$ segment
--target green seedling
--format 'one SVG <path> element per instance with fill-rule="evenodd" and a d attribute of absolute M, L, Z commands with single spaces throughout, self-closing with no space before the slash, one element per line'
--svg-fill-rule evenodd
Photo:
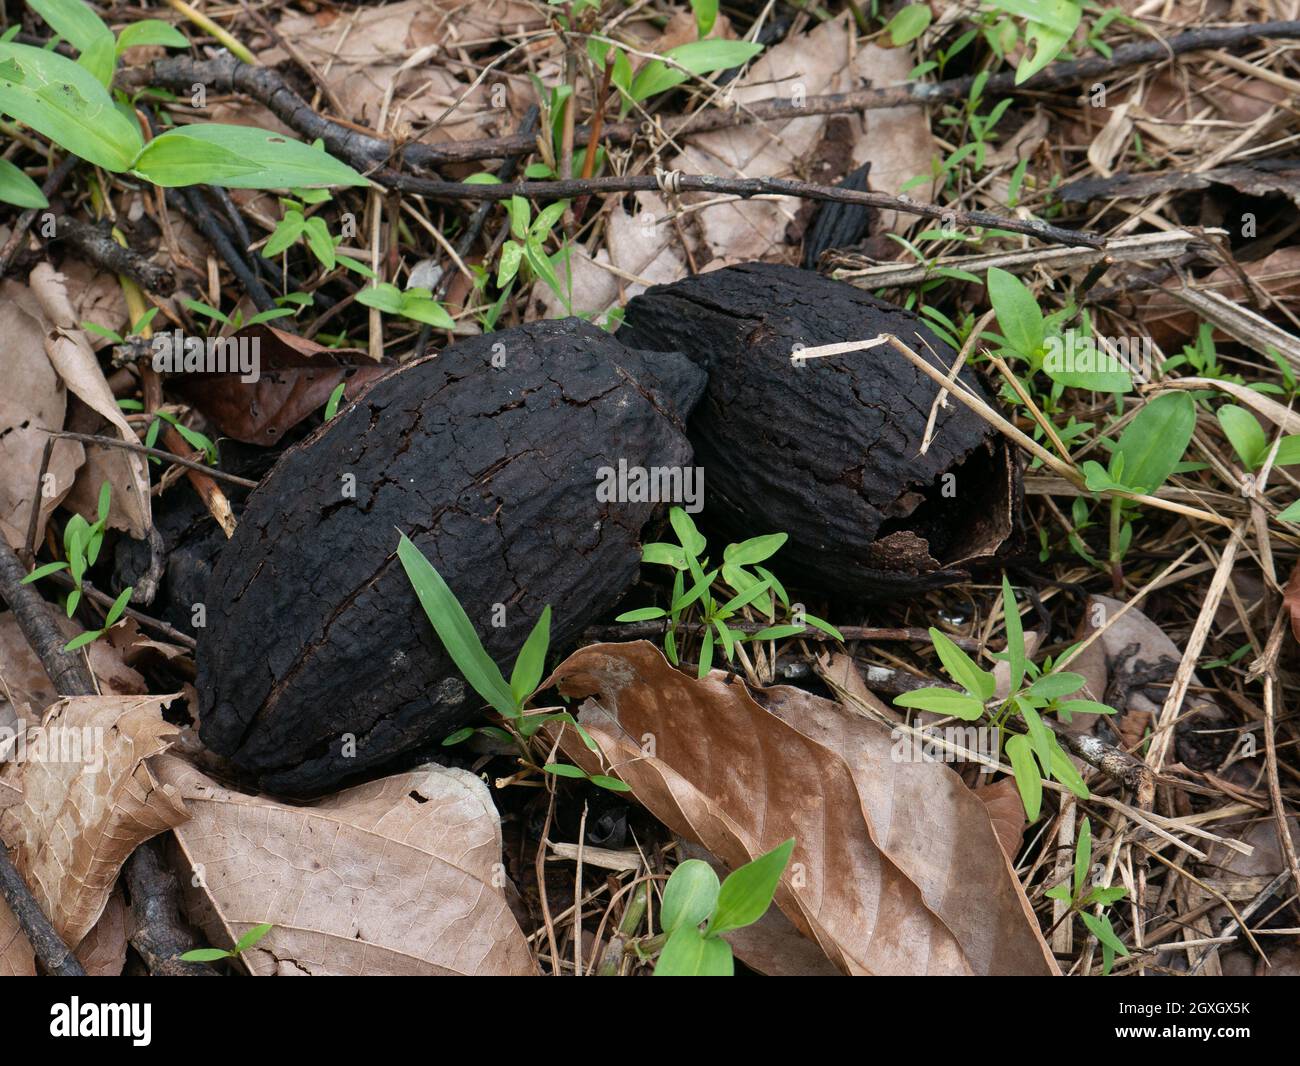
<path fill-rule="evenodd" d="M 1248 409 L 1232 404 L 1225 404 L 1216 411 L 1216 417 L 1225 435 L 1247 472 L 1259 470 L 1264 464 L 1272 450 L 1272 443 L 1257 419 Z M 1277 467 L 1300 465 L 1300 435 L 1285 435 L 1279 440 L 1272 464 Z"/>
<path fill-rule="evenodd" d="M 996 679 L 936 627 L 928 632 L 946 673 L 962 690 L 930 686 L 895 697 L 896 706 L 923 710 L 969 722 L 986 721 L 999 732 L 999 744 L 1008 756 L 1028 820 L 1035 821 L 1041 812 L 1042 780 L 1053 778 L 1080 798 L 1089 798 L 1089 790 L 1044 717 L 1054 715 L 1067 724 L 1074 714 L 1115 714 L 1114 709 L 1095 701 L 1073 697 L 1086 684 L 1082 675 L 1062 669 L 1074 652 L 1072 648 L 1054 662 L 1050 656 L 1040 665 L 1028 659 L 1019 609 L 1009 582 L 1004 576 L 1002 586 L 1002 601 L 1007 641 L 1006 650 L 992 657 L 1008 662 L 1010 671 L 1009 695 L 1004 699 L 995 699 Z M 1024 732 L 1009 731 L 1013 719 Z"/>
<path fill-rule="evenodd" d="M 1080 826 L 1076 843 L 1072 879 L 1045 891 L 1047 898 L 1070 904 L 1067 916 L 1077 914 L 1101 946 L 1103 955 L 1103 974 L 1110 974 L 1116 954 L 1126 956 L 1129 952 L 1114 930 L 1105 910 L 1125 896 L 1127 890 L 1122 886 L 1104 887 L 1091 885 L 1089 875 L 1091 870 L 1092 842 L 1090 820 L 1085 816 Z M 1083 908 L 1098 907 L 1098 913 L 1090 913 Z"/>
<path fill-rule="evenodd" d="M 660 918 L 664 932 L 659 939 L 662 943 L 654 971 L 655 976 L 734 976 L 734 959 L 730 945 L 721 936 L 725 933 L 748 926 L 759 920 L 769 908 L 796 841 L 792 837 L 770 851 L 730 873 L 721 884 L 711 866 L 701 860 L 689 859 L 676 866 L 665 887 Z"/>
<path fill-rule="evenodd" d="M 415 287 L 403 290 L 388 282 L 377 282 L 357 293 L 357 302 L 389 314 L 393 314 L 426 324 L 438 329 L 451 330 L 455 324 L 451 316 L 427 288 Z"/>
<path fill-rule="evenodd" d="M 263 923 L 253 927 L 240 938 L 233 950 L 210 948 L 193 949 L 178 956 L 181 961 L 200 963 L 206 963 L 236 958 L 257 945 L 273 928 L 273 923 Z"/>
<path fill-rule="evenodd" d="M 669 608 L 645 607 L 624 613 L 615 619 L 622 623 L 667 619 L 663 650 L 673 665 L 680 665 L 678 640 L 684 626 L 697 615 L 704 629 L 699 648 L 698 677 L 705 677 L 712 665 L 716 637 L 728 662 L 733 662 L 737 647 L 745 641 L 777 640 L 802 634 L 811 625 L 842 641 L 841 633 L 826 621 L 803 612 L 792 613 L 788 595 L 774 574 L 759 564 L 768 561 L 788 539 L 785 533 L 768 534 L 725 547 L 722 565 L 711 569 L 704 553 L 708 542 L 684 509 L 674 506 L 670 511 L 670 521 L 679 543 L 653 543 L 643 546 L 643 563 L 669 566 L 675 571 Z M 772 623 L 751 634 L 729 626 L 748 607 Z M 776 603 L 780 602 L 785 616 L 778 623 Z M 715 583 L 729 590 L 714 597 Z"/>
<path fill-rule="evenodd" d="M 83 582 L 86 571 L 96 563 L 101 550 L 111 503 L 111 485 L 106 481 L 102 484 L 97 503 L 97 520 L 92 525 L 80 514 L 73 514 L 64 527 L 63 541 L 66 560 L 53 562 L 38 567 L 22 579 L 21 584 L 28 584 L 67 569 L 75 585 L 66 598 L 65 608 L 67 617 L 72 618 L 83 597 Z M 75 650 L 94 641 L 108 632 L 121 619 L 134 588 L 128 586 L 116 598 L 106 614 L 102 627 L 79 634 L 63 646 L 65 651 Z"/>
<path fill-rule="evenodd" d="M 542 680 L 550 636 L 551 609 L 547 605 L 518 653 L 508 682 L 481 642 L 465 610 L 440 574 L 409 538 L 401 534 L 397 554 L 425 612 L 456 667 L 478 695 L 497 712 L 506 728 L 461 729 L 443 740 L 445 745 L 459 743 L 476 732 L 515 744 L 530 767 L 559 776 L 580 776 L 603 788 L 621 792 L 627 787 L 612 776 L 588 774 L 577 767 L 561 770 L 554 764 L 538 765 L 530 743 L 544 724 L 563 723 L 573 726 L 587 748 L 596 754 L 600 750 L 586 730 L 568 712 L 530 711 L 527 707 Z"/>

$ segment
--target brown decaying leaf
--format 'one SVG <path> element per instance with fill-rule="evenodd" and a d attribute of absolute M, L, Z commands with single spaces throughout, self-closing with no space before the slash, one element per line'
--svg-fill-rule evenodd
<path fill-rule="evenodd" d="M 110 895 L 107 903 L 99 919 L 77 948 L 76 955 L 89 976 L 120 976 L 124 967 L 132 918 L 122 890 L 119 885 Z"/>
<path fill-rule="evenodd" d="M 1300 562 L 1292 571 L 1284 590 L 1283 607 L 1289 614 L 1292 634 L 1296 641 L 1300 641 Z"/>
<path fill-rule="evenodd" d="M 176 756 L 164 756 L 151 762 L 160 779 L 182 794 L 193 818 L 174 833 L 183 862 L 195 875 L 181 878 L 191 916 L 215 945 L 230 947 L 253 926 L 269 921 L 275 928 L 242 958 L 255 975 L 532 975 L 536 972 L 530 949 L 504 899 L 500 821 L 487 788 L 473 774 L 454 768 L 431 766 L 354 787 L 309 806 L 295 807 L 227 790 Z"/>
<path fill-rule="evenodd" d="M 45 262 L 33 268 L 29 281 L 45 322 L 44 347 L 49 360 L 71 393 L 112 424 L 123 440 L 135 444 L 139 443 L 138 437 L 124 418 L 96 357 L 79 325 L 69 300 L 65 278 Z M 127 530 L 135 538 L 144 538 L 151 524 L 149 473 L 142 455 L 119 449 L 110 449 L 100 459 L 113 491 L 109 522 L 110 527 Z M 83 499 L 92 501 L 98 498 L 100 482 L 83 487 Z"/>
<path fill-rule="evenodd" d="M 42 456 L 49 437 L 45 430 L 63 430 L 68 394 L 44 352 L 45 323 L 31 290 L 11 280 L 0 284 L 0 363 L 5 369 L 5 388 L 0 391 L 0 532 L 16 550 L 24 545 L 33 502 L 41 492 L 35 542 L 39 543 L 49 516 L 67 494 L 85 456 L 81 444 L 71 440 L 56 440 L 52 449 L 45 492 L 38 483 Z"/>
<path fill-rule="evenodd" d="M 144 760 L 167 749 L 176 731 L 159 713 L 171 696 L 90 696 L 65 698 L 52 706 L 43 718 L 39 733 L 29 733 L 21 759 L 4 767 L 6 779 L 20 784 L 23 800 L 0 811 L 0 839 L 12 850 L 17 867 L 64 942 L 74 950 L 102 915 L 122 864 L 139 843 L 180 823 L 187 816 L 174 789 L 159 784 Z M 22 954 L 31 950 L 21 936 L 9 946 L 19 957 L 0 960 L 0 970 L 23 971 Z M 0 944 L 9 939 L 6 930 L 13 917 L 0 902 Z"/>
<path fill-rule="evenodd" d="M 346 379 L 345 401 L 354 400 L 364 388 L 392 368 L 371 362 L 359 349 L 333 349 L 265 324 L 255 324 L 232 334 L 231 341 L 247 341 L 256 346 L 260 373 L 256 382 L 243 382 L 239 373 L 187 373 L 168 378 L 168 388 L 208 417 L 222 433 L 245 443 L 266 446 L 278 444 L 288 430 L 324 406 L 338 383 Z"/>
<path fill-rule="evenodd" d="M 1008 776 L 990 784 L 975 787 L 974 793 L 986 807 L 995 833 L 1009 859 L 1013 861 L 1021 847 L 1024 830 L 1027 824 L 1023 804 L 1013 777 Z"/>
<path fill-rule="evenodd" d="M 718 672 L 698 681 L 672 668 L 652 644 L 598 644 L 581 649 L 559 666 L 549 682 L 571 697 L 592 696 L 579 717 L 600 748 L 604 762 L 629 785 L 635 797 L 674 832 L 697 841 L 733 869 L 793 835 L 798 843 L 775 900 L 788 917 L 847 974 L 1054 974 L 1058 972 L 1013 872 L 996 839 L 987 811 L 950 768 L 936 763 L 894 761 L 888 732 L 839 705 L 790 687 L 764 690 L 762 707 L 741 683 Z M 597 761 L 567 726 L 562 734 L 566 754 L 593 772 Z"/>

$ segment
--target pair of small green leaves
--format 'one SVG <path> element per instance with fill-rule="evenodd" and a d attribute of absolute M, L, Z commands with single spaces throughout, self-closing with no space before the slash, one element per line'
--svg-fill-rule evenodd
<path fill-rule="evenodd" d="M 1216 411 L 1216 416 L 1223 431 L 1246 470 L 1251 472 L 1261 469 L 1273 445 L 1255 415 L 1243 407 L 1226 403 Z M 1286 435 L 1280 439 L 1274 461 L 1275 467 L 1290 466 L 1300 464 L 1300 435 Z"/>
<path fill-rule="evenodd" d="M 1085 817 L 1081 824 L 1076 843 L 1072 881 L 1048 889 L 1045 893 L 1047 897 L 1070 904 L 1071 910 L 1078 912 L 1085 925 L 1101 944 L 1103 953 L 1103 974 L 1109 974 L 1116 954 L 1129 955 L 1128 950 L 1114 930 L 1108 917 L 1104 914 L 1098 915 L 1087 912 L 1083 908 L 1099 905 L 1103 910 L 1124 897 L 1127 890 L 1122 886 L 1088 886 L 1088 876 L 1091 867 L 1092 843 L 1090 820 Z"/>
<path fill-rule="evenodd" d="M 272 132 L 244 126 L 200 123 L 168 130 L 145 145 L 133 113 L 126 107 L 119 109 L 100 80 L 84 66 L 55 52 L 11 42 L 0 43 L 0 109 L 70 152 L 115 173 L 127 172 L 164 188 L 204 183 L 243 188 L 279 188 L 369 184 L 368 180 L 321 149 Z"/>
<path fill-rule="evenodd" d="M 959 692 L 941 687 L 927 687 L 904 693 L 895 698 L 894 703 L 901 707 L 921 709 L 967 721 L 976 721 L 984 715 L 987 701 L 993 697 L 996 685 L 994 675 L 981 667 L 947 636 L 935 627 L 930 627 L 929 632 L 933 645 L 946 672 L 965 691 Z"/>
<path fill-rule="evenodd" d="M 179 956 L 181 961 L 200 963 L 207 963 L 236 957 L 255 946 L 273 929 L 273 923 L 262 923 L 251 928 L 240 939 L 233 950 L 210 948 L 194 949 Z"/>
<path fill-rule="evenodd" d="M 91 525 L 80 513 L 74 513 L 65 525 L 63 537 L 64 551 L 67 561 L 52 562 L 37 568 L 23 578 L 21 583 L 28 584 L 59 571 L 69 570 L 76 586 L 67 598 L 66 617 L 72 617 L 81 599 L 81 583 L 87 569 L 95 564 L 101 549 L 111 502 L 111 485 L 106 481 L 102 483 L 97 503 L 97 521 Z"/>
<path fill-rule="evenodd" d="M 452 330 L 455 324 L 451 316 L 440 303 L 434 299 L 431 291 L 426 288 L 416 287 L 403 290 L 390 283 L 379 282 L 360 291 L 357 296 L 358 302 L 386 313 L 394 314 L 429 325 L 437 329 Z"/>
<path fill-rule="evenodd" d="M 1074 0 L 990 0 L 991 6 L 996 10 L 1025 20 L 1024 35 L 1030 47 L 1018 63 L 1014 83 L 1018 85 L 1040 71 L 1057 57 L 1068 44 L 1082 18 L 1082 5 Z"/>
<path fill-rule="evenodd" d="M 284 201 L 284 215 L 262 249 L 262 255 L 266 258 L 275 258 L 304 238 L 309 249 L 317 260 L 328 270 L 333 270 L 337 264 L 336 244 L 324 219 L 319 216 L 307 216 L 302 205 L 293 201 Z"/>
<path fill-rule="evenodd" d="M 916 39 L 927 29 L 932 20 L 932 13 L 928 3 L 912 3 L 900 8 L 891 18 L 885 27 L 893 46 L 897 47 Z"/>
<path fill-rule="evenodd" d="M 1116 491 L 1137 494 L 1150 494 L 1162 486 L 1178 467 L 1195 430 L 1196 418 L 1196 403 L 1187 392 L 1166 392 L 1149 400 L 1123 431 L 1112 452 L 1107 469 L 1094 460 L 1085 461 L 1081 467 L 1088 489 L 1097 492 Z"/>
<path fill-rule="evenodd" d="M 533 220 L 531 206 L 525 197 L 514 196 L 506 202 L 511 228 L 511 238 L 503 243 L 498 266 L 497 287 L 503 290 L 517 276 L 522 262 L 526 262 L 535 276 L 539 277 L 555 292 L 563 298 L 562 286 L 544 246 L 552 230 L 565 211 L 568 201 L 558 201 L 547 206 Z"/>
<path fill-rule="evenodd" d="M 1025 360 L 1034 372 L 1041 370 L 1062 386 L 1112 393 L 1127 393 L 1133 390 L 1133 378 L 1127 371 L 1076 366 L 1072 353 L 1079 351 L 1087 353 L 1089 359 L 1099 358 L 1090 337 L 1073 330 L 1059 332 L 1057 324 L 1067 316 L 1063 311 L 1046 317 L 1032 291 L 1016 276 L 999 268 L 989 268 L 986 281 L 990 304 L 995 312 L 1006 351 Z"/>
<path fill-rule="evenodd" d="M 720 937 L 724 933 L 753 924 L 767 912 L 796 840 L 790 838 L 770 851 L 732 872 L 721 884 L 711 866 L 700 860 L 686 860 L 675 869 L 665 888 L 660 922 L 668 937 L 655 965 L 654 976 L 733 976 L 734 961 L 730 945 Z"/>

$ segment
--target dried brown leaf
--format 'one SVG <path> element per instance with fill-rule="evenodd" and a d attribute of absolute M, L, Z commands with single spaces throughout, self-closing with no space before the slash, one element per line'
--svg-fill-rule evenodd
<path fill-rule="evenodd" d="M 567 696 L 592 696 L 579 717 L 599 746 L 604 760 L 631 788 L 636 798 L 675 833 L 697 841 L 733 869 L 793 835 L 797 845 L 775 900 L 801 933 L 812 938 L 842 971 L 851 974 L 1055 974 L 1057 970 L 983 806 L 950 768 L 936 763 L 894 762 L 885 729 L 841 706 L 791 687 L 763 690 L 761 707 L 741 683 L 717 672 L 698 682 L 671 667 L 652 644 L 638 642 L 584 647 L 560 665 L 552 679 Z M 567 727 L 563 735 L 567 755 L 594 770 L 594 758 Z"/>
<path fill-rule="evenodd" d="M 256 975 L 533 975 L 532 954 L 504 898 L 500 821 L 487 788 L 472 773 L 435 765 L 350 788 L 309 806 L 292 806 L 227 790 L 178 757 L 167 756 L 152 761 L 159 778 L 182 794 L 193 818 L 174 833 L 184 860 L 195 876 L 182 878 L 191 915 L 214 943 L 228 948 L 253 926 L 269 921 L 275 928 L 242 958 Z"/>

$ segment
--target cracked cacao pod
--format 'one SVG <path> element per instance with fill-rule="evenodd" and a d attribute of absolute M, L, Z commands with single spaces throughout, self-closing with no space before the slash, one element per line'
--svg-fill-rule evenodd
<path fill-rule="evenodd" d="M 693 456 L 681 422 L 704 389 L 704 373 L 679 353 L 633 352 L 603 330 L 573 320 L 543 322 L 468 340 L 391 373 L 282 458 L 250 498 L 235 535 L 216 563 L 207 596 L 207 621 L 197 649 L 200 732 L 205 744 L 254 777 L 263 789 L 287 795 L 312 795 L 439 740 L 474 719 L 484 703 L 464 682 L 425 616 L 395 552 L 399 530 L 411 537 L 458 595 L 489 653 L 506 672 L 545 604 L 553 607 L 552 647 L 560 647 L 618 602 L 638 574 L 641 531 L 657 505 L 652 502 L 601 502 L 597 490 L 601 467 L 689 467 Z"/>
<path fill-rule="evenodd" d="M 709 373 L 709 386 L 689 422 L 689 434 L 705 476 L 705 521 L 735 541 L 771 531 L 790 534 L 779 560 L 790 581 L 838 595 L 868 599 L 907 595 L 965 578 L 964 564 L 992 554 L 1011 534 L 1011 514 L 1020 493 L 1019 467 L 994 429 L 954 398 L 939 410 L 932 443 L 924 455 L 919 450 L 937 386 L 897 352 L 885 346 L 792 364 L 797 347 L 867 339 L 888 332 L 946 371 L 956 356 L 918 317 L 846 284 L 798 268 L 756 263 L 724 268 L 649 289 L 629 302 L 618 338 L 633 348 L 683 351 Z M 959 375 L 964 384 L 988 398 L 978 376 L 967 367 Z"/>

